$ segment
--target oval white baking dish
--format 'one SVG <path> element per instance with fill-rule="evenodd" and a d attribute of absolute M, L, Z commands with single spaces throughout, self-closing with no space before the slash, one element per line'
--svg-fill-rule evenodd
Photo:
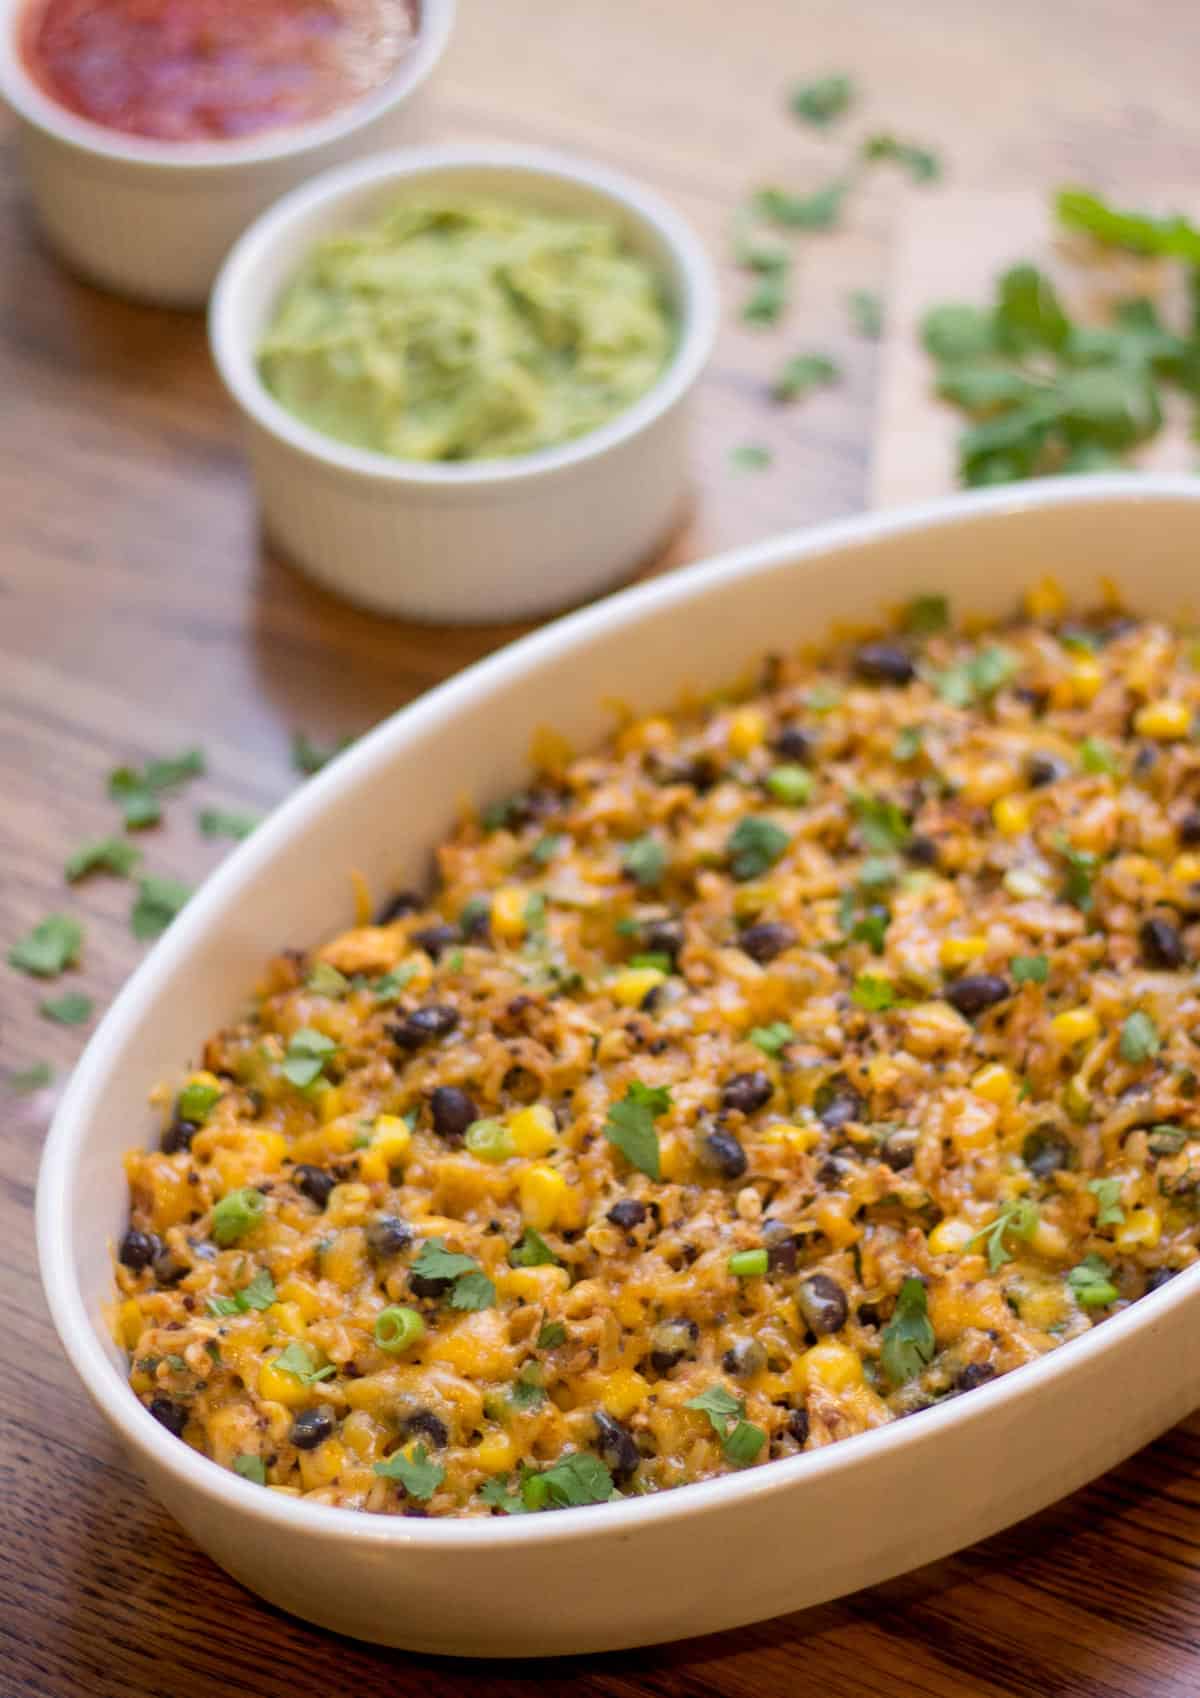
<path fill-rule="evenodd" d="M 717 686 L 761 651 L 817 637 L 833 619 L 861 618 L 918 591 L 945 591 L 960 611 L 998 614 L 1012 606 L 1022 586 L 1049 570 L 1078 598 L 1113 578 L 1138 610 L 1188 612 L 1200 601 L 1200 483 L 1121 476 L 1015 488 L 842 523 L 764 543 L 624 593 L 538 632 L 449 682 L 386 722 L 296 795 L 210 880 L 126 987 L 90 1043 L 64 1097 L 46 1146 L 37 1195 L 41 1271 L 55 1324 L 82 1381 L 161 1501 L 224 1568 L 276 1605 L 343 1633 L 426 1652 L 499 1656 L 595 1651 L 713 1631 L 819 1602 L 939 1557 L 1041 1508 L 1139 1448 L 1194 1406 L 1200 1375 L 1200 1266 L 1072 1344 L 967 1396 L 865 1436 L 731 1477 L 612 1506 L 491 1520 L 426 1521 L 338 1511 L 269 1493 L 213 1465 L 165 1433 L 130 1393 L 102 1314 L 112 1290 L 109 1248 L 127 1213 L 120 1152 L 141 1127 L 151 1137 L 146 1091 L 193 1056 L 197 1040 L 226 1017 L 271 951 L 351 923 L 348 868 L 361 868 L 377 893 L 426 875 L 430 848 L 451 823 L 463 794 L 492 798 L 521 778 L 531 733 L 547 721 L 584 746 L 607 729 L 603 700 L 621 697 L 644 709 L 669 704 L 685 686 Z"/>

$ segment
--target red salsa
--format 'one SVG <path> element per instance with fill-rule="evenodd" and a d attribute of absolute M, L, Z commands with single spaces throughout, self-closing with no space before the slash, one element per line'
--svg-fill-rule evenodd
<path fill-rule="evenodd" d="M 320 119 L 369 93 L 388 78 L 411 45 L 415 33 L 417 0 L 38 0 L 27 12 L 23 44 L 25 62 L 44 92 L 71 111 L 103 126 L 148 138 L 179 142 L 235 140 Z"/>

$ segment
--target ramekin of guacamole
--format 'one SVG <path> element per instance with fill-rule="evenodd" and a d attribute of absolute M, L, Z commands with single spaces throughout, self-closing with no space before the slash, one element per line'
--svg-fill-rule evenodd
<path fill-rule="evenodd" d="M 396 206 L 368 227 L 327 237 L 312 251 L 284 292 L 258 351 L 258 368 L 266 388 L 294 415 L 331 438 L 401 459 L 428 462 L 467 461 L 517 456 L 566 443 L 610 421 L 652 388 L 676 344 L 673 318 L 653 264 L 626 248 L 614 221 L 551 212 L 501 199 L 447 195 Z"/>

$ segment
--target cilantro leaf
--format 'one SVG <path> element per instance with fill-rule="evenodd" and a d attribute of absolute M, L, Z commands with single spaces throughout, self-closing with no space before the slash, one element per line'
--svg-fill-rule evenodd
<path fill-rule="evenodd" d="M 67 992 L 58 998 L 44 1000 L 39 1006 L 39 1011 L 43 1016 L 60 1024 L 71 1026 L 85 1023 L 91 1017 L 94 1005 L 91 998 L 79 992 Z"/>
<path fill-rule="evenodd" d="M 950 609 L 948 599 L 944 595 L 926 593 L 914 597 L 905 607 L 902 617 L 902 628 L 911 635 L 925 637 L 941 633 L 950 628 Z"/>
<path fill-rule="evenodd" d="M 835 180 L 809 195 L 796 195 L 774 186 L 762 188 L 753 196 L 752 205 L 755 212 L 767 222 L 789 229 L 824 230 L 832 228 L 838 222 L 849 184 L 842 180 Z"/>
<path fill-rule="evenodd" d="M 626 846 L 622 858 L 622 869 L 642 888 L 657 886 L 661 881 L 665 872 L 667 861 L 666 849 L 660 841 L 649 833 L 634 840 Z"/>
<path fill-rule="evenodd" d="M 509 1491 L 508 1486 L 509 1477 L 507 1473 L 490 1478 L 479 1487 L 478 1494 L 481 1500 L 491 1507 L 500 1509 L 507 1514 L 519 1514 L 525 1512 L 525 1507 L 519 1491 Z"/>
<path fill-rule="evenodd" d="M 862 157 L 869 162 L 893 162 L 906 171 L 914 183 L 922 184 L 937 180 L 941 174 L 941 162 L 937 155 L 927 148 L 903 141 L 890 134 L 880 133 L 867 138 L 861 147 Z"/>
<path fill-rule="evenodd" d="M 335 1041 L 317 1030 L 305 1027 L 294 1033 L 289 1041 L 281 1069 L 285 1077 L 300 1090 L 312 1085 L 322 1073 L 327 1060 L 339 1047 Z"/>
<path fill-rule="evenodd" d="M 850 77 L 843 73 L 834 73 L 807 83 L 793 85 L 788 95 L 788 109 L 796 117 L 812 125 L 823 128 L 842 115 L 850 105 L 854 96 L 854 88 Z"/>
<path fill-rule="evenodd" d="M 331 1363 L 318 1367 L 316 1353 L 310 1346 L 298 1341 L 292 1341 L 274 1360 L 273 1365 L 276 1369 L 288 1373 L 306 1385 L 316 1383 L 335 1375 L 336 1369 Z"/>
<path fill-rule="evenodd" d="M 1105 245 L 1120 247 L 1138 253 L 1181 259 L 1191 266 L 1200 265 L 1200 230 L 1179 214 L 1160 218 L 1146 214 L 1116 210 L 1096 194 L 1078 188 L 1064 188 L 1057 193 L 1055 207 L 1059 221 L 1068 227 L 1082 231 Z"/>
<path fill-rule="evenodd" d="M 356 740 L 352 737 L 344 737 L 331 746 L 321 746 L 311 741 L 303 731 L 295 731 L 291 740 L 291 759 L 294 770 L 302 776 L 314 775 Z"/>
<path fill-rule="evenodd" d="M 1114 775 L 1120 771 L 1119 763 L 1109 745 L 1102 739 L 1090 735 L 1080 744 L 1079 753 L 1080 764 L 1084 771 L 1094 774 Z"/>
<path fill-rule="evenodd" d="M 830 359 L 824 355 L 808 353 L 794 356 L 786 362 L 772 384 L 771 393 L 776 401 L 793 401 L 801 398 L 816 388 L 834 383 L 840 376 L 840 368 Z"/>
<path fill-rule="evenodd" d="M 859 790 L 851 795 L 851 803 L 861 839 L 867 848 L 878 853 L 887 853 L 903 849 L 911 835 L 908 821 L 902 809 L 895 803 L 883 797 Z"/>
<path fill-rule="evenodd" d="M 967 659 L 934 675 L 932 682 L 939 695 L 953 706 L 965 708 L 978 701 L 986 701 L 1014 676 L 1018 668 L 1018 662 L 1010 652 L 992 644 Z"/>
<path fill-rule="evenodd" d="M 248 1454 L 239 1454 L 233 1458 L 233 1471 L 241 1477 L 261 1486 L 266 1485 L 266 1470 L 264 1462 L 260 1456 Z"/>
<path fill-rule="evenodd" d="M 436 1280 L 454 1280 L 463 1275 L 478 1271 L 478 1263 L 469 1256 L 448 1250 L 440 1236 L 426 1240 L 412 1265 L 412 1272 L 425 1279 Z"/>
<path fill-rule="evenodd" d="M 566 1341 L 566 1325 L 560 1321 L 552 1321 L 544 1324 L 541 1329 L 535 1342 L 538 1349 L 550 1349 L 558 1346 Z"/>
<path fill-rule="evenodd" d="M 919 1374 L 932 1361 L 936 1348 L 935 1336 L 928 1316 L 926 1288 L 920 1279 L 909 1276 L 902 1284 L 892 1319 L 884 1329 L 882 1336 L 881 1363 L 888 1380 L 896 1387 L 900 1387 Z"/>
<path fill-rule="evenodd" d="M 257 1271 L 248 1284 L 229 1297 L 219 1296 L 208 1298 L 207 1303 L 210 1313 L 222 1316 L 230 1316 L 247 1312 L 251 1310 L 263 1311 L 271 1307 L 277 1300 L 277 1293 L 270 1271 L 264 1268 Z"/>
<path fill-rule="evenodd" d="M 141 860 L 141 851 L 121 837 L 108 837 L 85 843 L 70 856 L 64 865 L 64 877 L 73 884 L 94 871 L 105 871 L 120 877 L 128 876 Z"/>
<path fill-rule="evenodd" d="M 1078 849 L 1062 838 L 1057 846 L 1067 864 L 1068 872 L 1063 894 L 1064 899 L 1084 912 L 1089 912 L 1094 902 L 1093 886 L 1094 878 L 1099 866 L 1099 857 L 1092 851 Z"/>
<path fill-rule="evenodd" d="M 741 1419 L 723 1441 L 722 1449 L 727 1459 L 738 1466 L 745 1466 L 754 1461 L 765 1443 L 767 1436 L 764 1430 L 751 1422 Z"/>
<path fill-rule="evenodd" d="M 1069 322 L 1050 279 L 1032 265 L 1024 264 L 1013 267 L 1002 275 L 998 287 L 997 309 L 1009 337 L 1033 346 L 1057 349 L 1065 342 L 1069 331 Z"/>
<path fill-rule="evenodd" d="M 742 1418 L 745 1406 L 743 1399 L 737 1397 L 721 1384 L 715 1384 L 686 1402 L 685 1407 L 697 1410 L 706 1415 L 714 1431 L 723 1441 L 729 1431 L 731 1423 L 735 1423 Z"/>
<path fill-rule="evenodd" d="M 463 1311 L 479 1311 L 494 1305 L 496 1298 L 495 1286 L 489 1277 L 479 1268 L 458 1276 L 450 1292 L 450 1305 L 453 1309 Z"/>
<path fill-rule="evenodd" d="M 788 303 L 787 272 L 776 270 L 762 274 L 751 292 L 742 304 L 740 316 L 745 324 L 772 325 L 778 322 Z"/>
<path fill-rule="evenodd" d="M 869 340 L 879 340 L 883 331 L 883 304 L 879 295 L 871 291 L 854 290 L 847 297 L 847 306 L 852 325 L 859 335 Z"/>
<path fill-rule="evenodd" d="M 543 1265 L 557 1265 L 558 1258 L 538 1232 L 531 1227 L 527 1226 L 516 1244 L 510 1249 L 508 1260 L 513 1267 L 531 1267 Z"/>
<path fill-rule="evenodd" d="M 796 1036 L 788 1022 L 776 1021 L 767 1026 L 753 1028 L 749 1034 L 749 1041 L 769 1056 L 777 1054 Z"/>
<path fill-rule="evenodd" d="M 739 882 L 746 882 L 760 877 L 779 861 L 791 842 L 789 833 L 773 821 L 762 816 L 746 815 L 741 818 L 726 842 L 726 852 L 733 877 Z"/>
<path fill-rule="evenodd" d="M 196 818 L 198 827 L 203 836 L 210 838 L 228 838 L 237 841 L 245 839 L 260 823 L 259 817 L 252 814 L 214 808 L 206 808 L 198 811 Z"/>
<path fill-rule="evenodd" d="M 444 1479 L 446 1470 L 439 1464 L 431 1461 L 424 1443 L 418 1442 L 414 1447 L 410 1458 L 400 1450 L 373 1466 L 375 1474 L 399 1482 L 408 1496 L 419 1502 L 429 1501 Z"/>
<path fill-rule="evenodd" d="M 16 1094 L 27 1095 L 48 1087 L 54 1080 L 54 1071 L 48 1062 L 40 1061 L 7 1075 L 6 1082 L 11 1090 Z"/>
<path fill-rule="evenodd" d="M 747 442 L 737 445 L 730 451 L 730 462 L 734 469 L 740 471 L 755 471 L 764 470 L 771 465 L 772 457 L 771 451 L 766 445 L 756 442 Z"/>
<path fill-rule="evenodd" d="M 939 362 L 952 362 L 979 358 L 998 352 L 1001 345 L 994 313 L 968 304 L 947 303 L 933 307 L 924 316 L 921 326 L 921 338 L 926 351 Z"/>
<path fill-rule="evenodd" d="M 1116 1178 L 1100 1178 L 1089 1181 L 1088 1190 L 1097 1198 L 1097 1212 L 1095 1222 L 1096 1227 L 1123 1224 L 1126 1215 L 1120 1204 L 1121 1182 Z"/>
<path fill-rule="evenodd" d="M 384 974 L 375 983 L 372 988 L 373 994 L 379 1002 L 388 1002 L 394 1000 L 413 978 L 417 971 L 416 965 L 411 963 L 403 965 Z"/>
<path fill-rule="evenodd" d="M 350 988 L 350 982 L 341 972 L 330 964 L 319 960 L 314 964 L 305 981 L 305 988 L 313 993 L 334 999 L 340 998 L 346 995 Z"/>
<path fill-rule="evenodd" d="M 1119 1298 L 1119 1292 L 1111 1277 L 1111 1270 L 1105 1258 L 1094 1251 L 1066 1275 L 1066 1282 L 1081 1306 L 1088 1308 L 1108 1307 Z"/>
<path fill-rule="evenodd" d="M 160 794 L 175 789 L 192 778 L 205 775 L 206 767 L 205 757 L 199 748 L 193 748 L 178 756 L 151 760 L 143 771 L 127 766 L 117 768 L 108 777 L 108 795 L 121 807 L 127 829 L 137 829 L 158 823 L 161 818 Z"/>
<path fill-rule="evenodd" d="M 586 1452 L 575 1452 L 561 1458 L 550 1467 L 526 1479 L 523 1491 L 527 1508 L 531 1506 L 530 1495 L 552 1508 L 564 1508 L 609 1501 L 615 1495 L 611 1472 L 600 1459 Z M 536 1482 L 536 1491 L 530 1493 L 530 1487 Z"/>
<path fill-rule="evenodd" d="M 994 1273 L 1014 1258 L 1004 1243 L 1007 1233 L 1026 1241 L 1032 1237 L 1039 1220 L 1037 1208 L 1029 1199 L 1021 1198 L 1006 1204 L 993 1222 L 988 1223 L 967 1239 L 963 1249 L 969 1248 L 983 1238 L 987 1239 L 989 1268 Z"/>
<path fill-rule="evenodd" d="M 1028 982 L 1041 984 L 1046 982 L 1049 974 L 1049 961 L 1046 955 L 1022 955 L 1013 957 L 1010 962 L 1010 969 L 1014 982 L 1019 984 Z"/>
<path fill-rule="evenodd" d="M 1155 1024 L 1147 1014 L 1139 1010 L 1131 1013 L 1122 1024 L 1119 1042 L 1119 1052 L 1122 1059 L 1134 1066 L 1153 1059 L 1161 1050 L 1162 1040 Z"/>
<path fill-rule="evenodd" d="M 656 1118 L 666 1113 L 671 1105 L 670 1091 L 664 1087 L 649 1087 L 634 1079 L 630 1084 L 624 1098 L 609 1105 L 604 1131 L 606 1137 L 633 1165 L 657 1182 L 661 1176 L 659 1139 L 654 1124 Z"/>
<path fill-rule="evenodd" d="M 148 876 L 138 881 L 138 892 L 130 916 L 130 926 L 135 938 L 143 941 L 157 937 L 168 927 L 192 895 L 192 889 L 183 883 L 155 876 Z"/>
<path fill-rule="evenodd" d="M 869 1012 L 885 1011 L 893 1007 L 896 1001 L 895 988 L 891 980 L 876 974 L 861 974 L 855 979 L 851 993 L 851 999 L 855 1006 Z"/>
<path fill-rule="evenodd" d="M 37 924 L 30 933 L 10 948 L 7 958 L 9 964 L 20 971 L 35 977 L 53 978 L 78 961 L 84 935 L 83 928 L 74 918 L 53 912 Z"/>

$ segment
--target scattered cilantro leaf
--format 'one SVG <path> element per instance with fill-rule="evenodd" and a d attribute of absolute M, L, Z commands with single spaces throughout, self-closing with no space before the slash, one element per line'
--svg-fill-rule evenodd
<path fill-rule="evenodd" d="M 560 1321 L 552 1321 L 544 1324 L 538 1334 L 535 1342 L 538 1349 L 550 1349 L 558 1346 L 566 1341 L 566 1326 Z"/>
<path fill-rule="evenodd" d="M 264 1268 L 257 1271 L 248 1284 L 229 1297 L 219 1296 L 208 1298 L 207 1305 L 211 1314 L 223 1316 L 230 1316 L 247 1312 L 251 1310 L 264 1311 L 277 1301 L 277 1293 L 270 1271 Z"/>
<path fill-rule="evenodd" d="M 901 140 L 890 134 L 878 133 L 864 140 L 861 151 L 863 159 L 869 162 L 892 162 L 905 169 L 913 183 L 922 184 L 937 180 L 941 175 L 942 168 L 939 157 L 927 148 Z"/>
<path fill-rule="evenodd" d="M 1130 1014 L 1122 1025 L 1119 1042 L 1119 1052 L 1122 1059 L 1131 1064 L 1137 1065 L 1153 1059 L 1161 1050 L 1162 1040 L 1154 1022 L 1145 1012 L 1138 1010 Z"/>
<path fill-rule="evenodd" d="M 1079 230 L 1105 245 L 1123 248 L 1136 253 L 1179 259 L 1192 266 L 1200 266 L 1200 229 L 1180 215 L 1157 217 L 1142 213 L 1120 211 L 1107 204 L 1099 195 L 1077 188 L 1064 188 L 1057 193 L 1055 208 L 1059 221 L 1067 227 Z"/>
<path fill-rule="evenodd" d="M 965 708 L 976 702 L 986 701 L 1015 675 L 1019 664 L 1011 652 L 993 644 L 967 659 L 935 674 L 932 681 L 939 695 L 953 706 Z"/>
<path fill-rule="evenodd" d="M 736 445 L 730 452 L 730 463 L 736 471 L 757 471 L 764 470 L 770 466 L 772 459 L 772 452 L 766 445 L 755 442 L 747 442 Z"/>
<path fill-rule="evenodd" d="M 906 845 L 911 834 L 908 820 L 899 805 L 883 797 L 859 790 L 852 795 L 851 802 L 860 837 L 867 848 L 878 853 L 888 853 L 900 850 Z"/>
<path fill-rule="evenodd" d="M 449 1299 L 451 1307 L 456 1310 L 473 1312 L 485 1309 L 493 1305 L 496 1299 L 496 1291 L 492 1280 L 480 1269 L 476 1268 L 457 1277 L 451 1290 Z"/>
<path fill-rule="evenodd" d="M 789 111 L 796 117 L 812 125 L 823 128 L 845 113 L 854 98 L 854 86 L 849 76 L 843 73 L 834 73 L 812 81 L 794 85 L 789 92 L 787 102 Z"/>
<path fill-rule="evenodd" d="M 73 917 L 53 912 L 37 924 L 29 933 L 10 948 L 7 959 L 11 966 L 31 976 L 47 978 L 56 976 L 78 961 L 84 935 L 83 928 Z"/>
<path fill-rule="evenodd" d="M 454 1280 L 464 1275 L 478 1270 L 478 1264 L 470 1256 L 448 1250 L 441 1237 L 433 1237 L 426 1241 L 412 1264 L 412 1271 L 422 1278 L 433 1280 Z"/>
<path fill-rule="evenodd" d="M 665 1087 L 649 1087 L 635 1079 L 630 1084 L 623 1099 L 609 1105 L 604 1131 L 606 1137 L 633 1165 L 657 1182 L 661 1176 L 659 1139 L 654 1123 L 656 1119 L 667 1112 L 671 1105 L 670 1091 Z"/>
<path fill-rule="evenodd" d="M 664 845 L 652 835 L 646 834 L 628 844 L 622 856 L 622 868 L 642 889 L 660 884 L 666 870 L 667 854 Z"/>
<path fill-rule="evenodd" d="M 767 222 L 787 229 L 827 230 L 837 225 L 849 185 L 847 181 L 835 180 L 809 195 L 797 195 L 773 186 L 763 188 L 754 195 L 752 205 L 756 214 Z"/>
<path fill-rule="evenodd" d="M 760 275 L 756 284 L 742 304 L 740 315 L 744 323 L 756 325 L 773 325 L 779 321 L 788 304 L 788 284 L 786 271 L 774 270 Z"/>
<path fill-rule="evenodd" d="M 1094 904 L 1093 883 L 1099 864 L 1099 857 L 1092 851 L 1078 849 L 1062 838 L 1059 843 L 1060 852 L 1067 864 L 1067 877 L 1063 893 L 1064 899 L 1087 914 Z"/>
<path fill-rule="evenodd" d="M 1005 1243 L 1006 1235 L 1010 1235 L 1027 1242 L 1037 1227 L 1039 1217 L 1036 1205 L 1027 1198 L 1019 1198 L 1005 1205 L 994 1220 L 978 1230 L 965 1242 L 964 1249 L 969 1248 L 981 1239 L 986 1239 L 989 1268 L 994 1273 L 1014 1258 Z"/>
<path fill-rule="evenodd" d="M 762 816 L 746 815 L 741 818 L 726 842 L 726 852 L 733 878 L 739 882 L 746 882 L 760 877 L 779 861 L 789 846 L 791 840 L 788 832 L 773 821 Z"/>
<path fill-rule="evenodd" d="M 727 1459 L 737 1466 L 745 1466 L 753 1462 L 765 1444 L 767 1435 L 763 1429 L 748 1421 L 741 1419 L 723 1441 L 722 1449 Z"/>
<path fill-rule="evenodd" d="M 241 1477 L 261 1486 L 266 1485 L 266 1469 L 263 1460 L 260 1456 L 248 1454 L 239 1454 L 233 1458 L 233 1471 Z"/>
<path fill-rule="evenodd" d="M 179 882 L 155 876 L 148 876 L 138 881 L 138 891 L 130 916 L 130 926 L 135 938 L 143 941 L 157 937 L 167 928 L 193 894 L 191 887 Z"/>
<path fill-rule="evenodd" d="M 206 763 L 202 750 L 194 747 L 178 756 L 150 760 L 143 771 L 127 766 L 118 767 L 108 777 L 108 795 L 121 807 L 127 829 L 138 829 L 158 823 L 161 818 L 161 795 L 177 788 L 190 779 L 205 775 Z"/>
<path fill-rule="evenodd" d="M 724 1440 L 732 1424 L 741 1419 L 744 1411 L 744 1401 L 733 1394 L 723 1385 L 717 1383 L 686 1402 L 685 1407 L 697 1410 L 705 1414 L 717 1435 Z"/>
<path fill-rule="evenodd" d="M 375 1474 L 398 1482 L 409 1497 L 419 1502 L 429 1501 L 445 1477 L 445 1470 L 440 1464 L 431 1461 L 424 1443 L 419 1442 L 414 1446 L 411 1457 L 398 1450 L 385 1460 L 374 1464 Z"/>
<path fill-rule="evenodd" d="M 876 974 L 861 974 L 855 979 L 851 992 L 851 999 L 855 1006 L 869 1012 L 885 1011 L 893 1007 L 896 1001 L 895 988 L 891 980 Z"/>
<path fill-rule="evenodd" d="M 526 1512 L 520 1491 L 510 1491 L 508 1486 L 509 1474 L 502 1474 L 488 1479 L 479 1488 L 478 1495 L 483 1502 L 494 1508 L 498 1508 L 507 1514 L 518 1514 Z"/>
<path fill-rule="evenodd" d="M 373 994 L 379 1002 L 388 1002 L 394 1000 L 413 978 L 417 971 L 416 965 L 409 962 L 381 976 L 372 987 Z"/>
<path fill-rule="evenodd" d="M 1099 1253 L 1093 1252 L 1067 1274 L 1066 1281 L 1080 1305 L 1086 1308 L 1107 1307 L 1117 1300 L 1120 1292 L 1112 1281 L 1110 1266 Z"/>
<path fill-rule="evenodd" d="M 888 1379 L 894 1387 L 901 1387 L 918 1375 L 932 1361 L 936 1348 L 936 1340 L 928 1315 L 926 1288 L 920 1279 L 909 1276 L 902 1284 L 892 1319 L 882 1333 L 881 1364 Z"/>
<path fill-rule="evenodd" d="M 91 1018 L 94 1004 L 91 998 L 79 992 L 67 992 L 57 998 L 44 1000 L 39 1006 L 39 1011 L 44 1017 L 63 1025 L 72 1026 L 82 1024 Z"/>
<path fill-rule="evenodd" d="M 120 877 L 127 877 L 141 860 L 141 851 L 120 837 L 108 837 L 85 843 L 70 856 L 64 865 L 64 875 L 67 881 L 73 883 L 96 871 L 105 871 Z"/>
<path fill-rule="evenodd" d="M 260 823 L 259 817 L 252 814 L 214 808 L 205 808 L 197 812 L 197 825 L 202 835 L 209 838 L 227 838 L 237 841 L 245 839 Z"/>
<path fill-rule="evenodd" d="M 525 1485 L 526 1491 L 533 1481 L 539 1482 L 536 1494 L 549 1508 L 564 1508 L 609 1501 L 615 1495 L 611 1472 L 600 1459 L 586 1452 L 576 1452 L 560 1459 L 549 1468 L 527 1478 Z"/>
<path fill-rule="evenodd" d="M 770 387 L 772 396 L 777 401 L 788 402 L 800 399 L 818 387 L 831 385 L 841 376 L 840 369 L 829 357 L 819 354 L 807 353 L 791 357 L 783 366 Z"/>
<path fill-rule="evenodd" d="M 769 1056 L 777 1054 L 796 1036 L 788 1022 L 778 1021 L 766 1026 L 754 1027 L 749 1034 L 749 1041 Z"/>
<path fill-rule="evenodd" d="M 631 955 L 627 964 L 631 968 L 651 968 L 666 974 L 671 974 L 674 965 L 672 956 L 662 951 L 650 951 Z"/>
<path fill-rule="evenodd" d="M 47 1087 L 53 1082 L 54 1072 L 50 1064 L 44 1061 L 39 1061 L 6 1076 L 6 1083 L 15 1094 L 28 1095 Z"/>
<path fill-rule="evenodd" d="M 331 746 L 321 746 L 311 741 L 303 731 L 295 731 L 292 736 L 290 748 L 292 765 L 295 771 L 303 776 L 311 776 L 320 770 L 355 741 L 353 737 L 344 737 Z"/>
<path fill-rule="evenodd" d="M 883 306 L 881 298 L 877 293 L 864 290 L 854 290 L 847 297 L 847 307 L 852 325 L 858 334 L 868 340 L 879 340 L 883 331 Z"/>
<path fill-rule="evenodd" d="M 536 866 L 543 867 L 549 864 L 567 845 L 568 839 L 562 834 L 549 833 L 542 836 L 531 848 L 529 858 Z"/>
<path fill-rule="evenodd" d="M 1089 773 L 1113 775 L 1118 773 L 1120 769 L 1119 764 L 1110 746 L 1102 739 L 1090 735 L 1082 741 L 1079 750 L 1079 759 L 1083 770 Z"/>
<path fill-rule="evenodd" d="M 557 1264 L 558 1259 L 540 1234 L 534 1228 L 526 1226 L 520 1239 L 510 1249 L 508 1258 L 511 1265 L 517 1267 L 529 1267 Z"/>
<path fill-rule="evenodd" d="M 899 764 L 907 764 L 915 759 L 923 747 L 924 731 L 920 725 L 908 725 L 900 728 L 893 742 L 891 751 L 892 759 Z"/>
<path fill-rule="evenodd" d="M 317 1030 L 305 1027 L 294 1033 L 288 1043 L 281 1069 L 285 1077 L 300 1090 L 314 1083 L 321 1075 L 327 1060 L 339 1047 L 335 1041 Z"/>
<path fill-rule="evenodd" d="M 317 960 L 305 980 L 305 988 L 316 994 L 335 999 L 345 996 L 350 988 L 350 981 L 337 969 L 329 963 Z"/>
<path fill-rule="evenodd" d="M 274 1360 L 273 1365 L 276 1369 L 288 1373 L 305 1384 L 313 1384 L 334 1376 L 337 1369 L 331 1364 L 319 1366 L 316 1352 L 309 1346 L 299 1341 L 292 1341 Z"/>
<path fill-rule="evenodd" d="M 1049 973 L 1049 958 L 1043 954 L 1036 955 L 1021 955 L 1013 957 L 1010 962 L 1010 970 L 1015 983 L 1033 983 L 1042 984 L 1047 981 Z"/>

